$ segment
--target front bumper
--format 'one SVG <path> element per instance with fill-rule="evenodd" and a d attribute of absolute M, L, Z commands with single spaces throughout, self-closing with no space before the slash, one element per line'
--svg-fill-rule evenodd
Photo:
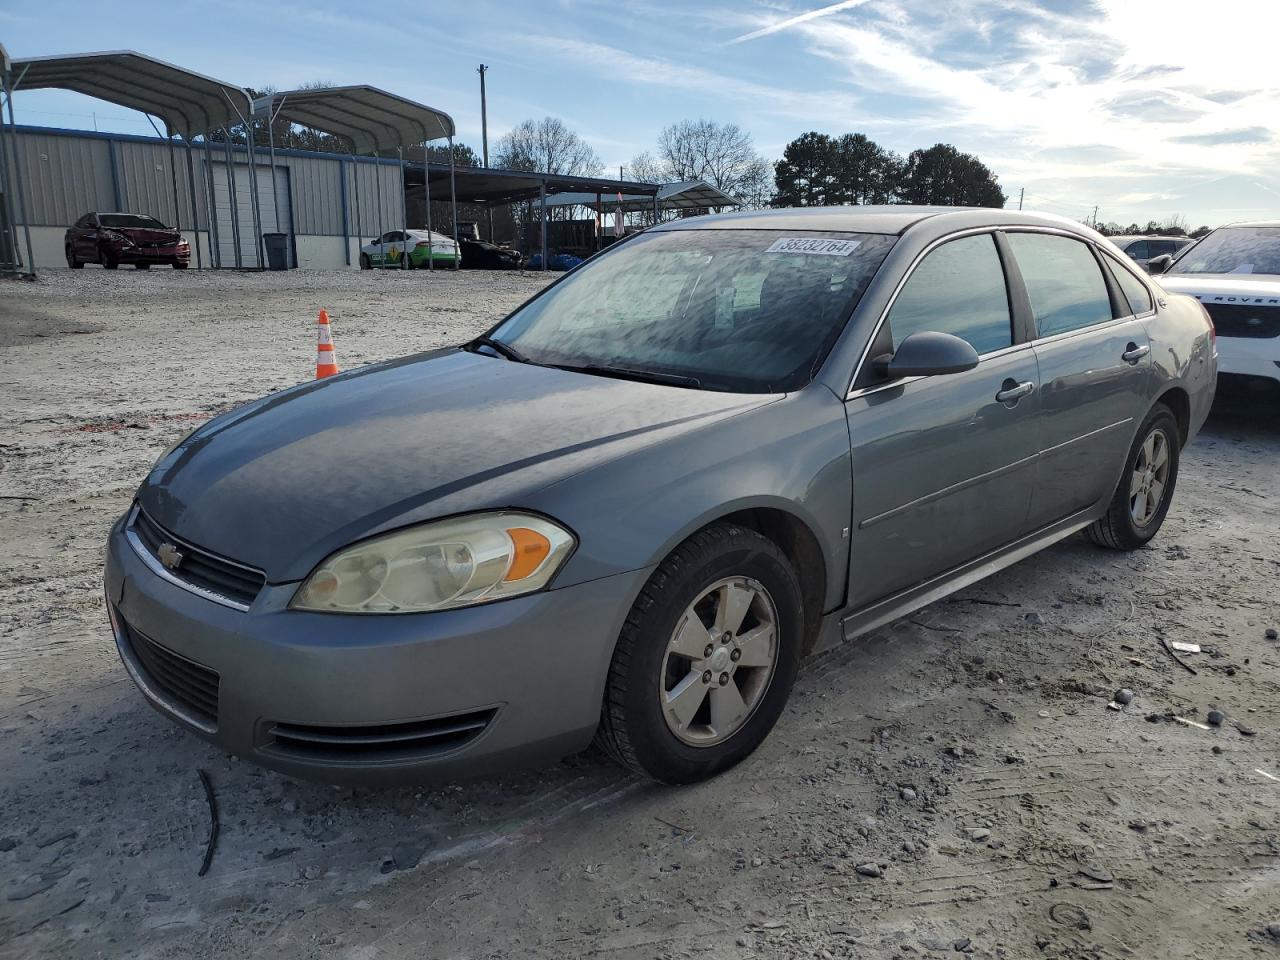
<path fill-rule="evenodd" d="M 141 262 L 161 264 L 176 262 L 190 262 L 190 247 L 177 244 L 170 244 L 164 246 L 152 247 L 124 246 L 117 249 L 113 248 L 113 256 L 120 264 L 132 264 Z"/>
<path fill-rule="evenodd" d="M 287 610 L 296 583 L 265 587 L 246 613 L 194 594 L 153 573 L 124 536 L 122 520 L 111 530 L 104 583 L 122 661 L 150 703 L 162 713 L 230 753 L 295 776 L 328 782 L 371 784 L 438 780 L 551 762 L 587 746 L 596 727 L 613 646 L 627 612 L 650 572 L 643 570 L 467 609 L 404 615 L 339 615 Z M 212 712 L 189 709 L 190 699 L 172 695 L 190 681 L 207 684 L 212 674 Z"/>
<path fill-rule="evenodd" d="M 1280 381 L 1280 338 L 1260 338 L 1230 337 L 1219 335 L 1217 341 L 1219 373 L 1261 377 Z"/>

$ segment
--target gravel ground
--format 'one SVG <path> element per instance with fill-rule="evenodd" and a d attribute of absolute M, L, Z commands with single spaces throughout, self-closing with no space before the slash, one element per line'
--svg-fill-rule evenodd
<path fill-rule="evenodd" d="M 102 540 L 158 452 L 210 414 L 311 375 L 316 309 L 328 308 L 344 368 L 464 339 L 540 288 L 543 278 L 513 274 L 188 274 L 86 271 L 0 284 L 0 711 L 0 957 L 295 958 L 547 957 L 931 957 L 1188 958 L 1280 957 L 1280 849 L 1280 644 L 1264 634 L 1280 624 L 1280 406 L 1249 401 L 1218 412 L 1185 456 L 1174 506 L 1159 538 L 1135 554 L 1105 553 L 1075 537 L 951 598 L 807 663 L 781 724 L 755 757 L 711 783 L 674 790 L 642 783 L 589 753 L 545 770 L 434 788 L 356 791 L 299 783 L 227 757 L 152 712 L 124 675 L 109 637 L 100 589 Z M 197 769 L 209 772 L 222 826 L 209 874 L 198 878 L 211 820 Z M 1161 639 L 1200 643 L 1184 670 L 1160 645 Z M 1123 711 L 1107 707 L 1119 687 L 1136 695 Z M 1222 727 L 1208 726 L 1211 707 L 1226 714 Z"/>

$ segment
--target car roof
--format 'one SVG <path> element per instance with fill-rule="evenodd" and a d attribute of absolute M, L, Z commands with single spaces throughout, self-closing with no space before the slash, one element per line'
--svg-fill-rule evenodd
<path fill-rule="evenodd" d="M 1280 228 L 1280 220 L 1261 220 L 1257 221 L 1242 221 L 1229 223 L 1223 225 L 1229 227 L 1271 228 Z"/>
<path fill-rule="evenodd" d="M 743 211 L 679 219 L 651 228 L 658 231 L 726 229 L 820 231 L 900 235 L 910 228 L 925 221 L 939 221 L 938 226 L 960 228 L 1007 225 L 1047 226 L 1087 234 L 1093 233 L 1078 222 L 1057 215 L 995 208 L 895 205 L 867 205 L 861 206 L 809 207 Z"/>
<path fill-rule="evenodd" d="M 1188 241 L 1193 239 L 1184 235 L 1139 234 L 1131 235 L 1118 235 L 1106 237 L 1114 243 L 1138 240 L 1157 240 Z"/>

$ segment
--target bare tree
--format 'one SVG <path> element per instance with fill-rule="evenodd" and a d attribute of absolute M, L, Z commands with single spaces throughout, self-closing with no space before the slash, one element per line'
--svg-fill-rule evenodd
<path fill-rule="evenodd" d="M 668 172 L 663 163 L 656 158 L 648 151 L 643 151 L 632 158 L 629 164 L 625 166 L 626 179 L 633 181 L 648 183 L 663 183 L 669 180 Z"/>
<path fill-rule="evenodd" d="M 556 174 L 584 176 L 597 176 L 601 169 L 601 160 L 589 144 L 557 118 L 546 117 L 539 121 L 527 120 L 514 127 L 498 141 L 495 156 L 496 166 L 507 169 L 535 171 Z"/>
<path fill-rule="evenodd" d="M 722 124 L 703 119 L 694 121 L 686 120 L 666 127 L 661 133 L 658 143 L 659 160 L 672 180 L 704 180 L 748 206 L 766 205 L 770 192 L 771 170 L 767 162 L 756 152 L 751 136 L 734 124 Z"/>

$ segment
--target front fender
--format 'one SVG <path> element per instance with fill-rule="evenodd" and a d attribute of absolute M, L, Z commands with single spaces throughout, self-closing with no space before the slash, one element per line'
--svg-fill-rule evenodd
<path fill-rule="evenodd" d="M 760 508 L 782 510 L 803 522 L 814 535 L 825 558 L 824 610 L 841 604 L 847 582 L 848 538 L 852 496 L 849 441 L 842 403 L 822 385 L 814 384 L 799 393 L 627 454 L 542 489 L 526 505 L 565 522 L 579 535 L 579 547 L 555 582 L 558 587 L 656 565 L 684 539 L 707 524 L 738 511 Z"/>

